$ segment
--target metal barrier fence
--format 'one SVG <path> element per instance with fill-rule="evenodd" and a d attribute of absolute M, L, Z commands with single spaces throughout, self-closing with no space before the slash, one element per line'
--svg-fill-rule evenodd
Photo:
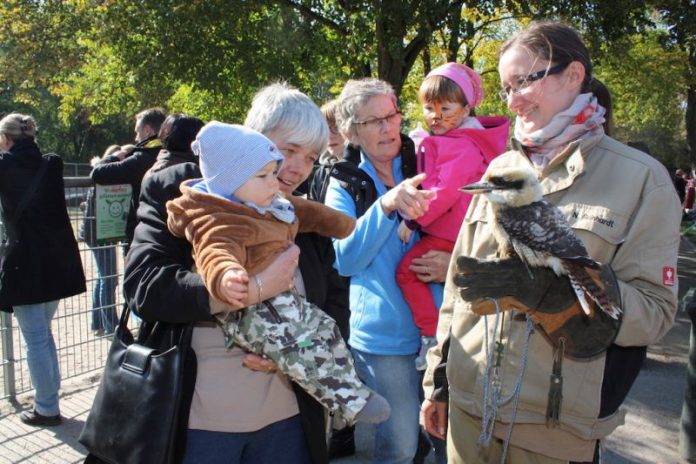
<path fill-rule="evenodd" d="M 91 163 L 80 163 L 64 162 L 63 165 L 64 169 L 63 170 L 65 177 L 88 177 L 92 169 Z"/>
<path fill-rule="evenodd" d="M 93 308 L 93 294 L 95 287 L 103 283 L 107 287 L 111 284 L 115 284 L 115 296 L 114 305 L 119 315 L 123 306 L 122 287 L 123 265 L 122 245 L 118 244 L 90 248 L 83 242 L 78 242 L 86 279 L 87 289 L 85 293 L 61 300 L 58 310 L 53 320 L 52 329 L 56 344 L 62 380 L 97 371 L 103 367 L 111 339 L 108 335 L 92 330 L 93 318 L 100 316 L 100 310 L 109 311 L 109 308 Z M 2 399 L 10 398 L 33 389 L 31 383 L 22 339 L 12 315 L 8 313 L 0 313 L 0 354 L 2 375 L 0 380 Z M 76 238 L 85 212 L 80 207 L 93 183 L 88 177 L 65 177 L 65 195 L 70 218 Z M 107 268 L 112 268 L 114 275 L 106 274 L 100 284 L 97 277 L 95 250 Z"/>

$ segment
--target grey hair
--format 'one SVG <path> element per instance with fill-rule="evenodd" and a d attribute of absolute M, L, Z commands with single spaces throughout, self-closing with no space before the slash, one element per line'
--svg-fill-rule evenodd
<path fill-rule="evenodd" d="M 246 117 L 244 125 L 266 135 L 272 132 L 286 143 L 309 148 L 318 154 L 323 153 L 328 145 L 329 131 L 328 125 L 319 108 L 307 95 L 283 82 L 279 82 L 268 85 L 256 93 Z"/>
<path fill-rule="evenodd" d="M 14 142 L 27 139 L 35 139 L 37 128 L 36 122 L 32 116 L 30 116 L 18 113 L 10 113 L 0 120 L 0 136 L 8 138 Z"/>
<path fill-rule="evenodd" d="M 363 79 L 347 81 L 338 98 L 339 102 L 336 111 L 337 128 L 350 139 L 357 134 L 353 124 L 355 113 L 371 98 L 377 96 L 385 95 L 391 98 L 396 108 L 397 106 L 397 99 L 394 91 L 391 85 L 385 81 L 373 78 L 365 78 Z"/>

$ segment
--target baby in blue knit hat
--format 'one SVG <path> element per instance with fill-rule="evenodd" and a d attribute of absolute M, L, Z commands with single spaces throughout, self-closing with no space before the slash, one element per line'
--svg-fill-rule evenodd
<path fill-rule="evenodd" d="M 272 359 L 279 369 L 330 410 L 340 413 L 348 422 L 379 423 L 389 418 L 390 410 L 388 402 L 361 382 L 355 371 L 352 358 L 333 319 L 292 288 L 268 300 L 248 305 L 248 289 L 252 283 L 259 301 L 263 284 L 257 275 L 292 243 L 298 230 L 339 238 L 348 237 L 355 225 L 354 219 L 316 202 L 297 197 L 285 198 L 280 191 L 277 176 L 285 158 L 270 140 L 252 129 L 213 121 L 203 127 L 192 144 L 192 149 L 199 157 L 203 178 L 185 181 L 181 186 L 182 196 L 167 203 L 168 227 L 174 235 L 186 238 L 192 245 L 196 267 L 212 297 L 241 309 L 214 315 L 218 320 L 225 336 L 228 349 L 235 347 Z"/>

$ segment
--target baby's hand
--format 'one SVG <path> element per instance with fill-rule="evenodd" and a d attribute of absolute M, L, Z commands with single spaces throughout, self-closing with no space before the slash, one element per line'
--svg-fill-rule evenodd
<path fill-rule="evenodd" d="M 407 226 L 405 221 L 402 220 L 398 228 L 398 235 L 400 239 L 402 242 L 407 243 L 410 241 L 413 231 Z"/>
<path fill-rule="evenodd" d="M 233 306 L 246 306 L 246 302 L 248 295 L 248 284 L 249 278 L 247 272 L 243 270 L 233 269 L 228 269 L 223 275 L 221 279 L 219 293 L 227 303 Z"/>

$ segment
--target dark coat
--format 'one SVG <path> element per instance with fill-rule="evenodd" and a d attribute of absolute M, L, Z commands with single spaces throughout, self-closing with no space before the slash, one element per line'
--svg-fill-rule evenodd
<path fill-rule="evenodd" d="M 132 188 L 131 203 L 127 219 L 126 230 L 126 238 L 129 244 L 132 240 L 134 231 L 137 221 L 137 213 L 142 179 L 155 162 L 162 145 L 155 139 L 149 139 L 140 143 L 133 152 L 122 160 L 113 155 L 105 157 L 94 167 L 90 175 L 91 179 L 97 184 L 105 185 L 130 184 Z"/>
<path fill-rule="evenodd" d="M 156 161 L 148 172 L 148 174 L 159 171 L 173 165 L 190 162 L 191 163 L 197 163 L 197 157 L 190 151 L 171 151 L 166 149 L 162 149 L 157 156 Z"/>
<path fill-rule="evenodd" d="M 129 305 L 145 321 L 163 320 L 178 323 L 198 321 L 210 321 L 208 294 L 199 275 L 189 271 L 193 265 L 191 245 L 184 239 L 177 238 L 168 232 L 165 202 L 180 195 L 179 186 L 183 180 L 202 176 L 198 167 L 192 163 L 183 163 L 148 175 L 143 182 L 138 215 L 138 223 L 127 261 L 124 282 L 124 292 Z M 333 267 L 333 249 L 329 239 L 310 234 L 300 234 L 296 242 L 301 250 L 299 265 L 306 288 L 308 300 L 325 309 L 327 313 L 347 324 L 348 296 L 345 287 L 333 288 L 340 279 Z M 318 464 L 328 462 L 325 432 L 324 410 L 322 406 L 301 389 L 295 386 L 301 418 L 313 463 Z M 190 402 L 191 391 L 186 401 Z"/>
<path fill-rule="evenodd" d="M 26 140 L 14 144 L 8 153 L 0 153 L 0 199 L 3 223 L 13 222 L 9 230 L 15 230 L 16 236 L 9 236 L 11 241 L 19 240 L 11 247 L 0 271 L 0 310 L 11 313 L 13 305 L 33 304 L 56 300 L 78 294 L 86 291 L 85 278 L 77 244 L 66 208 L 63 178 L 63 162 L 58 155 L 42 155 L 34 141 Z M 47 159 L 48 165 L 43 178 L 20 218 L 13 218 L 18 205 L 39 169 L 42 159 Z"/>

